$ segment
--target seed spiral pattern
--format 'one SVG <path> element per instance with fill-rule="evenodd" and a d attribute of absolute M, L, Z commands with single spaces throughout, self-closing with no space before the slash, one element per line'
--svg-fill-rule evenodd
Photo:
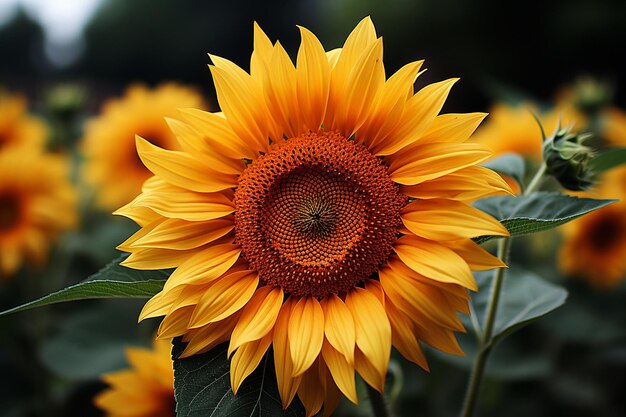
<path fill-rule="evenodd" d="M 347 291 L 374 273 L 387 260 L 401 224 L 400 212 L 407 200 L 390 178 L 384 165 L 364 147 L 336 133 L 324 132 L 319 134 L 311 133 L 278 144 L 251 164 L 241 176 L 235 193 L 236 215 L 236 237 L 246 259 L 266 283 L 283 287 L 284 292 L 299 296 L 311 295 L 318 298 Z"/>

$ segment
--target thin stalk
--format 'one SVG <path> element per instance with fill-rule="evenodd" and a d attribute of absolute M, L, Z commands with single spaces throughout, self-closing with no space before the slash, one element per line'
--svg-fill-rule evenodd
<path fill-rule="evenodd" d="M 491 288 L 491 292 L 489 300 L 482 334 L 479 338 L 479 343 L 478 352 L 472 368 L 464 401 L 460 417 L 472 417 L 478 397 L 488 357 L 493 346 L 492 342 L 493 330 L 497 314 L 498 305 L 502 287 L 504 275 L 504 268 L 498 268 L 494 270 Z M 537 190 L 545 173 L 547 168 L 545 163 L 542 163 L 522 195 L 527 195 Z M 508 254 L 512 237 L 503 238 L 498 241 L 497 254 L 498 258 L 507 264 L 508 258 Z"/>
<path fill-rule="evenodd" d="M 383 394 L 380 393 L 375 389 L 366 383 L 367 391 L 374 417 L 392 417 L 392 415 L 387 402 Z"/>

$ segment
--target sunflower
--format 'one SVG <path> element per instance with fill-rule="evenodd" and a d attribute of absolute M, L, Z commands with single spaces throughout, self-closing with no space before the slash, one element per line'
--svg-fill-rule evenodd
<path fill-rule="evenodd" d="M 126 348 L 126 356 L 131 368 L 105 374 L 101 379 L 109 385 L 108 389 L 97 395 L 94 399 L 94 404 L 105 412 L 107 417 L 175 417 L 175 405 L 173 384 L 174 376 L 170 351 L 171 347 L 170 341 L 163 340 L 155 342 L 152 349 L 132 347 Z"/>
<path fill-rule="evenodd" d="M 136 153 L 135 144 L 135 133 L 140 134 L 152 143 L 168 149 L 178 149 L 178 144 L 163 118 L 175 115 L 177 107 L 202 107 L 202 97 L 191 88 L 169 83 L 150 89 L 142 84 L 129 87 L 122 98 L 109 100 L 103 107 L 101 115 L 87 123 L 82 148 L 86 161 L 83 175 L 85 182 L 96 190 L 96 202 L 99 207 L 109 211 L 127 203 L 140 192 L 142 183 L 150 176 L 150 172 L 144 167 Z"/>
<path fill-rule="evenodd" d="M 517 153 L 536 162 L 542 161 L 542 139 L 540 127 L 534 117 L 533 112 L 539 116 L 546 134 L 551 134 L 556 128 L 560 119 L 563 126 L 573 125 L 574 129 L 578 130 L 586 124 L 586 117 L 576 110 L 573 106 L 565 102 L 546 112 L 540 113 L 535 105 L 531 103 L 522 103 L 514 106 L 500 103 L 491 108 L 487 123 L 479 129 L 474 136 L 474 141 L 486 145 L 497 155 L 510 152 Z"/>
<path fill-rule="evenodd" d="M 591 197 L 610 198 L 621 200 L 565 225 L 562 229 L 564 240 L 559 256 L 559 262 L 561 269 L 564 273 L 585 279 L 598 288 L 611 288 L 620 284 L 626 277 L 626 166 L 608 172 L 601 180 L 596 191 Z"/>
<path fill-rule="evenodd" d="M 363 19 L 351 33 L 342 48 L 326 52 L 315 35 L 300 27 L 302 39 L 295 66 L 279 42 L 273 44 L 256 24 L 250 74 L 224 58 L 212 56 L 212 73 L 222 114 L 189 109 L 181 110 L 180 120 L 167 120 L 182 147 L 180 151 L 163 150 L 138 137 L 137 146 L 141 159 L 155 175 L 144 183 L 142 194 L 117 212 L 138 222 L 143 228 L 118 248 L 131 253 L 122 264 L 137 269 L 176 268 L 161 291 L 146 304 L 139 318 L 165 316 L 157 334 L 162 338 L 181 336 L 187 344 L 182 357 L 194 355 L 229 340 L 231 386 L 235 393 L 272 344 L 280 397 L 286 408 L 297 394 L 311 416 L 323 409 L 328 416 L 343 395 L 356 404 L 355 371 L 374 388 L 382 392 L 392 345 L 405 357 L 427 369 L 420 341 L 449 353 L 462 354 L 453 332 L 464 330 L 457 312 L 468 313 L 468 291 L 477 289 L 471 271 L 504 266 L 469 238 L 481 235 L 508 235 L 500 222 L 467 204 L 477 198 L 511 192 L 496 173 L 475 165 L 492 155 L 484 146 L 467 141 L 485 114 L 438 114 L 456 78 L 429 85 L 414 93 L 413 87 L 423 61 L 407 64 L 386 80 L 381 45 L 370 18 Z"/>
<path fill-rule="evenodd" d="M 49 244 L 60 232 L 74 226 L 76 222 L 75 205 L 75 190 L 68 180 L 69 165 L 63 157 L 48 155 L 26 148 L 10 148 L 0 153 L 0 277 L 7 277 L 13 274 L 22 263 L 27 260 L 36 264 L 42 264 L 46 259 Z"/>
<path fill-rule="evenodd" d="M 25 97 L 21 95 L 12 95 L 0 89 L 0 151 L 12 147 L 28 147 L 36 149 L 42 147 L 45 141 L 48 133 L 46 125 L 40 120 L 28 114 L 27 113 L 27 101 Z"/>

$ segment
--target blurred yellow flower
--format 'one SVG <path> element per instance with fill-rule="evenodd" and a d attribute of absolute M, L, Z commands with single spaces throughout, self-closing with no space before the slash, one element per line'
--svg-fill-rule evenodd
<path fill-rule="evenodd" d="M 28 262 L 40 265 L 46 261 L 49 244 L 60 232 L 76 225 L 76 199 L 75 190 L 68 180 L 69 166 L 66 159 L 58 156 L 47 155 L 25 148 L 12 148 L 0 152 L 0 276 L 6 277 L 12 275 L 21 264 Z"/>
<path fill-rule="evenodd" d="M 130 347 L 126 349 L 126 356 L 131 368 L 106 374 L 101 379 L 111 387 L 94 397 L 94 404 L 105 412 L 107 417 L 175 417 L 175 404 L 173 384 L 174 378 L 171 356 L 171 340 L 161 340 L 154 343 L 153 349 Z"/>
<path fill-rule="evenodd" d="M 603 137 L 607 141 L 609 145 L 617 147 L 626 147 L 626 112 L 618 108 L 612 107 L 613 108 L 608 108 L 603 111 L 601 117 L 601 129 Z"/>
<path fill-rule="evenodd" d="M 40 149 L 44 144 L 47 138 L 48 130 L 44 122 L 37 118 L 32 116 L 27 113 L 27 101 L 25 97 L 21 95 L 12 95 L 1 89 L 0 90 L 0 152 L 11 147 L 24 147 L 34 149 Z"/>
<path fill-rule="evenodd" d="M 355 370 L 373 387 L 382 392 L 392 345 L 408 359 L 427 369 L 420 341 L 448 353 L 462 354 L 453 332 L 464 330 L 457 312 L 469 313 L 467 289 L 477 290 L 471 271 L 502 267 L 502 262 L 471 241 L 472 236 L 509 234 L 495 219 L 466 203 L 475 198 L 511 192 L 497 173 L 475 165 L 492 156 L 489 150 L 467 140 L 485 115 L 479 113 L 438 115 L 456 78 L 432 84 L 414 93 L 413 86 L 423 61 L 408 64 L 386 80 L 382 57 L 383 45 L 368 17 L 352 31 L 342 48 L 326 52 L 316 36 L 300 27 L 302 39 L 295 66 L 279 42 L 273 44 L 256 24 L 250 74 L 224 58 L 213 56 L 212 72 L 222 113 L 187 110 L 169 123 L 183 150 L 169 152 L 138 137 L 138 155 L 155 176 L 146 181 L 142 194 L 116 213 L 135 219 L 143 228 L 119 247 L 132 254 L 122 264 L 137 269 L 177 268 L 163 287 L 144 307 L 140 319 L 165 315 L 158 332 L 160 339 L 181 336 L 188 343 L 182 356 L 195 355 L 230 339 L 231 385 L 235 394 L 272 344 L 279 391 L 286 408 L 297 394 L 311 417 L 321 410 L 330 415 L 342 395 L 356 403 Z"/>
<path fill-rule="evenodd" d="M 567 224 L 561 228 L 564 237 L 564 241 L 559 254 L 560 267 L 564 273 L 585 279 L 598 288 L 608 288 L 615 287 L 626 278 L 626 167 L 622 167 L 610 171 L 604 175 L 598 184 L 597 190 L 585 196 L 596 198 L 604 198 L 619 199 L 619 201 Z"/>
<path fill-rule="evenodd" d="M 542 158 L 542 139 L 540 127 L 533 116 L 533 112 L 539 116 L 546 134 L 550 135 L 556 127 L 560 116 L 562 121 L 562 126 L 573 125 L 576 132 L 586 125 L 586 116 L 575 110 L 573 106 L 564 103 L 544 113 L 540 113 L 535 105 L 528 103 L 524 103 L 513 106 L 500 103 L 492 108 L 485 124 L 479 128 L 474 136 L 474 140 L 488 147 L 497 155 L 510 152 L 517 153 L 532 160 L 539 162 Z"/>
<path fill-rule="evenodd" d="M 140 85 L 134 85 L 128 88 L 123 97 L 110 100 L 104 104 L 101 115 L 87 123 L 82 148 L 86 160 L 82 175 L 84 182 L 94 188 L 97 205 L 106 210 L 112 210 L 128 202 L 141 191 L 141 185 L 151 174 L 140 161 L 135 148 L 135 135 L 139 134 L 154 144 L 169 149 L 178 149 L 178 143 L 168 128 L 165 118 L 176 116 L 179 108 L 202 107 L 202 98 L 194 89 L 172 83 L 161 85 L 153 89 Z"/>

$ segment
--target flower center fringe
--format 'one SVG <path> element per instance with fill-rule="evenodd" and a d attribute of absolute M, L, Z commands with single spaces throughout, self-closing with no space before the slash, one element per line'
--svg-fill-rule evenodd
<path fill-rule="evenodd" d="M 365 148 L 335 133 L 310 133 L 276 145 L 250 165 L 241 176 L 235 195 L 236 213 L 236 236 L 246 259 L 266 283 L 283 287 L 286 292 L 299 296 L 311 295 L 318 298 L 347 291 L 373 274 L 386 262 L 401 225 L 400 212 L 407 200 L 390 178 L 384 165 Z"/>

